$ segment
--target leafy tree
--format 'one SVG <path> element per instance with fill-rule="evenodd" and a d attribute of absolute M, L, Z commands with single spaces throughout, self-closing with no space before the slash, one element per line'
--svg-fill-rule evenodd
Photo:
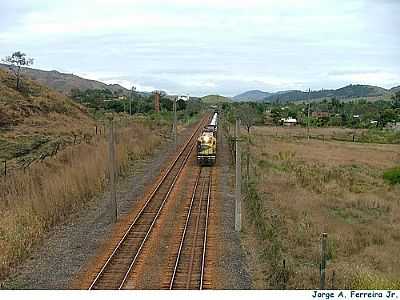
<path fill-rule="evenodd" d="M 178 99 L 180 100 L 177 100 L 176 104 L 177 108 L 176 106 L 177 111 L 184 110 L 185 110 L 187 105 L 186 101 L 182 100 L 183 99 Z"/>
<path fill-rule="evenodd" d="M 10 66 L 10 70 L 12 71 L 16 78 L 16 89 L 20 91 L 21 75 L 21 69 L 24 65 L 26 67 L 32 65 L 34 60 L 31 58 L 26 57 L 26 54 L 19 51 L 15 52 L 10 56 L 5 57 L 5 58 L 1 60 Z"/>
<path fill-rule="evenodd" d="M 392 104 L 393 108 L 398 109 L 400 109 L 400 91 L 399 91 L 395 93 L 396 94 L 392 96 L 392 101 L 393 99 Z"/>

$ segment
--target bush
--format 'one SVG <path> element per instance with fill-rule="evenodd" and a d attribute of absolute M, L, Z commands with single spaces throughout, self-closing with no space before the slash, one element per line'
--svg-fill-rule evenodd
<path fill-rule="evenodd" d="M 391 184 L 393 185 L 396 184 L 400 184 L 400 167 L 396 167 L 388 170 L 383 174 L 383 178 Z"/>

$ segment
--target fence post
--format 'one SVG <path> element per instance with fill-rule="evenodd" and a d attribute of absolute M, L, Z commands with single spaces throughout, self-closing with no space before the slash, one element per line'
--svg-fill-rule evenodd
<path fill-rule="evenodd" d="M 326 259 L 327 233 L 323 233 L 322 235 L 321 242 L 321 255 L 320 274 L 320 290 L 325 289 L 325 277 L 326 263 Z"/>
<path fill-rule="evenodd" d="M 331 285 L 331 289 L 334 290 L 335 288 L 335 274 L 336 276 L 335 271 L 333 271 L 332 274 Z"/>
<path fill-rule="evenodd" d="M 174 97 L 173 106 L 173 114 L 174 112 L 173 119 L 173 133 L 174 145 L 176 148 L 177 144 L 177 99 L 178 98 Z"/>
<path fill-rule="evenodd" d="M 114 222 L 116 222 L 117 221 L 118 211 L 116 195 L 115 178 L 116 165 L 115 152 L 115 145 L 114 128 L 114 124 L 113 120 L 110 120 L 109 139 L 109 168 L 111 191 L 111 199 L 114 211 Z"/>
<path fill-rule="evenodd" d="M 287 260 L 283 259 L 283 282 L 284 286 L 283 284 L 283 289 L 286 290 L 287 286 L 287 278 L 286 265 L 286 261 Z"/>
<path fill-rule="evenodd" d="M 4 160 L 4 175 L 6 178 L 7 174 L 7 160 Z"/>
<path fill-rule="evenodd" d="M 240 121 L 237 117 L 236 121 L 235 132 L 235 141 L 236 163 L 236 175 L 235 196 L 235 231 L 240 232 L 241 228 L 241 155 L 239 146 L 240 130 Z"/>

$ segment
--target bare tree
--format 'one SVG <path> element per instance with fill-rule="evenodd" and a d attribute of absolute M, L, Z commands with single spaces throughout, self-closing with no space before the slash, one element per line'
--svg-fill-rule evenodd
<path fill-rule="evenodd" d="M 246 128 L 249 135 L 250 132 L 250 128 L 254 126 L 256 122 L 257 118 L 257 112 L 255 108 L 249 104 L 245 103 L 238 108 L 238 115 L 240 119 L 242 124 L 247 127 Z"/>
<path fill-rule="evenodd" d="M 19 51 L 15 52 L 10 56 L 5 57 L 7 58 L 2 59 L 3 62 L 9 65 L 11 71 L 12 71 L 16 78 L 16 89 L 20 91 L 21 75 L 21 68 L 24 66 L 29 66 L 33 64 L 33 58 L 30 58 L 26 57 L 26 54 Z"/>

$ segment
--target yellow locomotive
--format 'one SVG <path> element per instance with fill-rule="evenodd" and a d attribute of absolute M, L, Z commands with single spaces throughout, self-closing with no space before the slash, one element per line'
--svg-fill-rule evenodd
<path fill-rule="evenodd" d="M 200 165 L 211 165 L 215 164 L 216 159 L 217 143 L 216 144 L 217 138 L 217 128 L 218 114 L 214 113 L 213 117 L 208 125 L 204 129 L 202 133 L 199 137 L 197 141 L 197 160 Z"/>

